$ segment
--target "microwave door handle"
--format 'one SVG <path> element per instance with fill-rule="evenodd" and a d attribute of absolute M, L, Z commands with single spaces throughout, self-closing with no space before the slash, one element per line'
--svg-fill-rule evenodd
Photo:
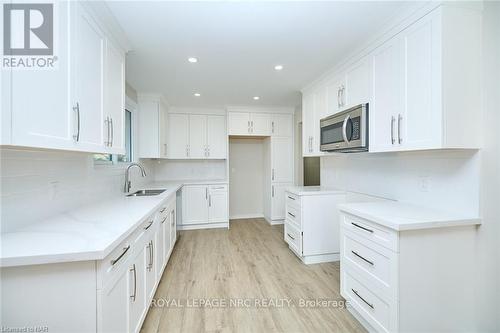
<path fill-rule="evenodd" d="M 349 139 L 347 137 L 347 124 L 350 119 L 350 115 L 347 115 L 343 122 L 342 128 L 342 132 L 343 138 L 346 143 L 349 143 Z"/>

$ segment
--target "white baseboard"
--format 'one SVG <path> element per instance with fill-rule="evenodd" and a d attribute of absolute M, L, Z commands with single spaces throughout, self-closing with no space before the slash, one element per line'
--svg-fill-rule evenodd
<path fill-rule="evenodd" d="M 247 219 L 258 218 L 262 218 L 265 216 L 261 213 L 254 213 L 252 214 L 242 214 L 234 215 L 229 217 L 230 220 L 239 219 Z"/>
<path fill-rule="evenodd" d="M 267 224 L 274 225 L 280 225 L 284 224 L 284 220 L 272 220 L 267 217 L 264 217 L 264 219 L 269 223 Z"/>
<path fill-rule="evenodd" d="M 219 223 L 199 224 L 179 225 L 177 227 L 178 230 L 193 230 L 204 229 L 221 228 L 225 228 L 229 229 L 229 222 L 221 222 Z"/>

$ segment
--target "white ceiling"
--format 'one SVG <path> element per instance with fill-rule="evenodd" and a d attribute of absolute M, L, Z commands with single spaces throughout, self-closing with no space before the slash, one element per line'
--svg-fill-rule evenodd
<path fill-rule="evenodd" d="M 408 6 L 409 2 L 263 2 L 208 2 L 112 1 L 107 4 L 128 37 L 133 49 L 127 56 L 127 80 L 137 91 L 163 93 L 170 105 L 197 107 L 215 107 L 228 105 L 295 106 L 300 104 L 301 99 L 299 90 L 333 66 L 361 43 L 368 40 L 391 18 Z M 187 57 L 197 57 L 200 62 L 193 64 L 188 62 Z M 282 64 L 284 68 L 280 73 L 274 70 L 275 64 Z M 260 101 L 253 101 L 252 96 L 260 96 Z M 193 97 L 194 92 L 199 92 L 202 97 Z"/>

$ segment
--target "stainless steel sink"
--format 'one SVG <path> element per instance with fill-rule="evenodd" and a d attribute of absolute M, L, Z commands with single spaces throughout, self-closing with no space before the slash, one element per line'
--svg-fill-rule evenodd
<path fill-rule="evenodd" d="M 167 190 L 165 189 L 148 189 L 146 190 L 140 190 L 133 193 L 127 195 L 127 197 L 131 197 L 134 196 L 134 197 L 141 196 L 155 196 L 160 194 Z"/>

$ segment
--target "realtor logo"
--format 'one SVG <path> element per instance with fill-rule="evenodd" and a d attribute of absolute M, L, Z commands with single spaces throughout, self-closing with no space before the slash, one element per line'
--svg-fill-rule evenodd
<path fill-rule="evenodd" d="M 4 20 L 4 55 L 53 55 L 53 4 L 4 4 L 3 16 Z"/>
<path fill-rule="evenodd" d="M 8 3 L 3 5 L 3 57 L 2 62 L 3 68 L 30 69 L 35 69 L 39 68 L 50 69 L 54 67 L 54 62 L 58 59 L 54 55 L 54 3 Z"/>

